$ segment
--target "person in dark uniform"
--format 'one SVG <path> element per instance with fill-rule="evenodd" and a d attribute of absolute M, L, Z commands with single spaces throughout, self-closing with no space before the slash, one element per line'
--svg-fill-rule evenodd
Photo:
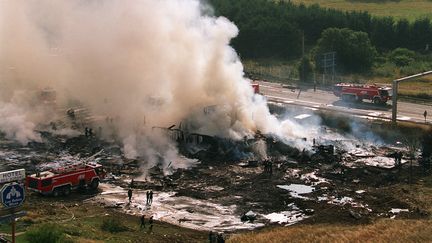
<path fill-rule="evenodd" d="M 153 191 L 151 190 L 149 194 L 149 198 L 150 206 L 152 204 L 153 200 Z"/>
<path fill-rule="evenodd" d="M 143 228 L 145 228 L 145 217 L 143 214 L 140 218 L 140 222 L 141 222 L 140 226 L 141 230 Z"/>
<path fill-rule="evenodd" d="M 132 189 L 129 189 L 128 192 L 129 203 L 131 203 L 132 195 Z"/>
<path fill-rule="evenodd" d="M 150 224 L 149 229 L 150 234 L 152 232 L 153 224 L 153 217 L 152 215 L 149 219 L 149 226 Z"/>

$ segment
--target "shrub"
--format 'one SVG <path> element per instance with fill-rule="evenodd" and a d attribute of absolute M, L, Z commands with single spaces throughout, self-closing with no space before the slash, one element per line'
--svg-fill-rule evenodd
<path fill-rule="evenodd" d="M 391 52 L 390 57 L 391 61 L 400 67 L 406 66 L 413 62 L 415 60 L 414 58 L 415 56 L 415 52 L 407 49 L 405 48 L 399 48 L 395 49 Z"/>
<path fill-rule="evenodd" d="M 34 243 L 52 243 L 63 242 L 64 237 L 64 233 L 63 232 L 57 225 L 53 224 L 42 224 L 37 227 L 30 230 L 25 233 L 25 236 L 28 241 Z"/>
<path fill-rule="evenodd" d="M 312 82 L 313 80 L 313 72 L 314 68 L 313 65 L 308 57 L 304 56 L 301 60 L 298 67 L 299 77 L 300 81 L 303 82 Z"/>
<path fill-rule="evenodd" d="M 102 224 L 101 227 L 102 230 L 112 233 L 122 232 L 127 230 L 127 226 L 123 225 L 121 221 L 115 218 L 110 218 L 108 219 L 104 219 Z"/>

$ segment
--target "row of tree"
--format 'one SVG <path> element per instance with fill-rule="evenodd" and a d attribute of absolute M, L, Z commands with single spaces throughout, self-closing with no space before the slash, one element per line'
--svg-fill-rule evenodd
<path fill-rule="evenodd" d="M 356 34 L 350 37 L 363 40 L 368 37 L 373 45 L 380 51 L 386 51 L 401 47 L 417 51 L 424 51 L 432 41 L 432 21 L 426 18 L 410 22 L 405 19 L 397 20 L 390 17 L 374 17 L 366 12 L 347 12 L 331 9 L 322 8 L 317 5 L 308 6 L 295 4 L 288 1 L 250 0 L 209 0 L 214 7 L 216 16 L 225 16 L 234 22 L 240 29 L 240 35 L 233 41 L 233 45 L 243 57 L 280 57 L 287 58 L 300 57 L 303 36 L 307 46 L 315 46 L 322 35 L 323 31 L 329 28 L 349 29 L 366 33 L 366 35 Z M 326 34 L 332 35 L 337 33 L 330 32 Z"/>

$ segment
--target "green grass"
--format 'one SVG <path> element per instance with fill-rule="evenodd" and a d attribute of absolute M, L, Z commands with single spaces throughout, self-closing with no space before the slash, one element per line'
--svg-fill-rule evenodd
<path fill-rule="evenodd" d="M 366 0 L 362 1 L 354 0 L 291 0 L 291 2 L 298 3 L 303 3 L 307 5 L 315 4 L 316 3 L 323 7 L 337 9 L 347 11 L 366 11 L 376 16 L 392 16 L 398 19 L 405 18 L 411 21 L 420 18 L 425 17 L 432 18 L 432 1 L 426 0 L 408 0 L 392 1 Z"/>
<path fill-rule="evenodd" d="M 287 61 L 272 59 L 247 59 L 242 61 L 246 73 L 251 79 L 265 80 L 279 82 L 286 82 L 299 75 L 296 68 L 296 61 L 290 61 L 292 62 Z"/>
<path fill-rule="evenodd" d="M 331 225 L 298 226 L 279 228 L 258 233 L 251 233 L 243 235 L 239 235 L 232 238 L 227 242 L 234 242 L 238 243 L 247 242 L 264 242 L 268 243 L 285 242 L 432 242 L 432 220 L 394 220 L 386 219 L 384 220 L 379 220 L 373 224 L 357 226 Z"/>
<path fill-rule="evenodd" d="M 72 199 L 66 200 L 32 195 L 27 198 L 25 209 L 29 214 L 16 222 L 17 230 L 17 242 L 24 243 L 32 242 L 27 239 L 27 232 L 34 232 L 44 225 L 55 223 L 63 234 L 63 242 L 84 242 L 88 243 L 92 242 L 204 242 L 207 238 L 207 233 L 183 228 L 161 222 L 155 222 L 152 233 L 148 231 L 148 223 L 146 229 L 140 229 L 140 223 L 139 216 L 126 215 L 113 209 L 107 209 L 97 205 L 88 204 L 84 204 L 78 199 Z M 0 232 L 10 234 L 11 228 L 9 224 L 0 224 Z M 107 223 L 110 229 L 106 230 Z"/>

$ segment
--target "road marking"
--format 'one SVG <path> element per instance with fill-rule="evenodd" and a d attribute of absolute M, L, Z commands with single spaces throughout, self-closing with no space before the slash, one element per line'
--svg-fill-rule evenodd
<path fill-rule="evenodd" d="M 397 119 L 400 120 L 404 121 L 411 120 L 411 117 L 403 116 L 398 116 Z"/>
<path fill-rule="evenodd" d="M 371 112 L 373 113 L 369 113 L 368 116 L 380 116 L 384 113 L 378 112 Z"/>
<path fill-rule="evenodd" d="M 301 120 L 307 118 L 311 116 L 312 115 L 306 114 L 303 114 L 296 116 L 293 118 Z"/>

